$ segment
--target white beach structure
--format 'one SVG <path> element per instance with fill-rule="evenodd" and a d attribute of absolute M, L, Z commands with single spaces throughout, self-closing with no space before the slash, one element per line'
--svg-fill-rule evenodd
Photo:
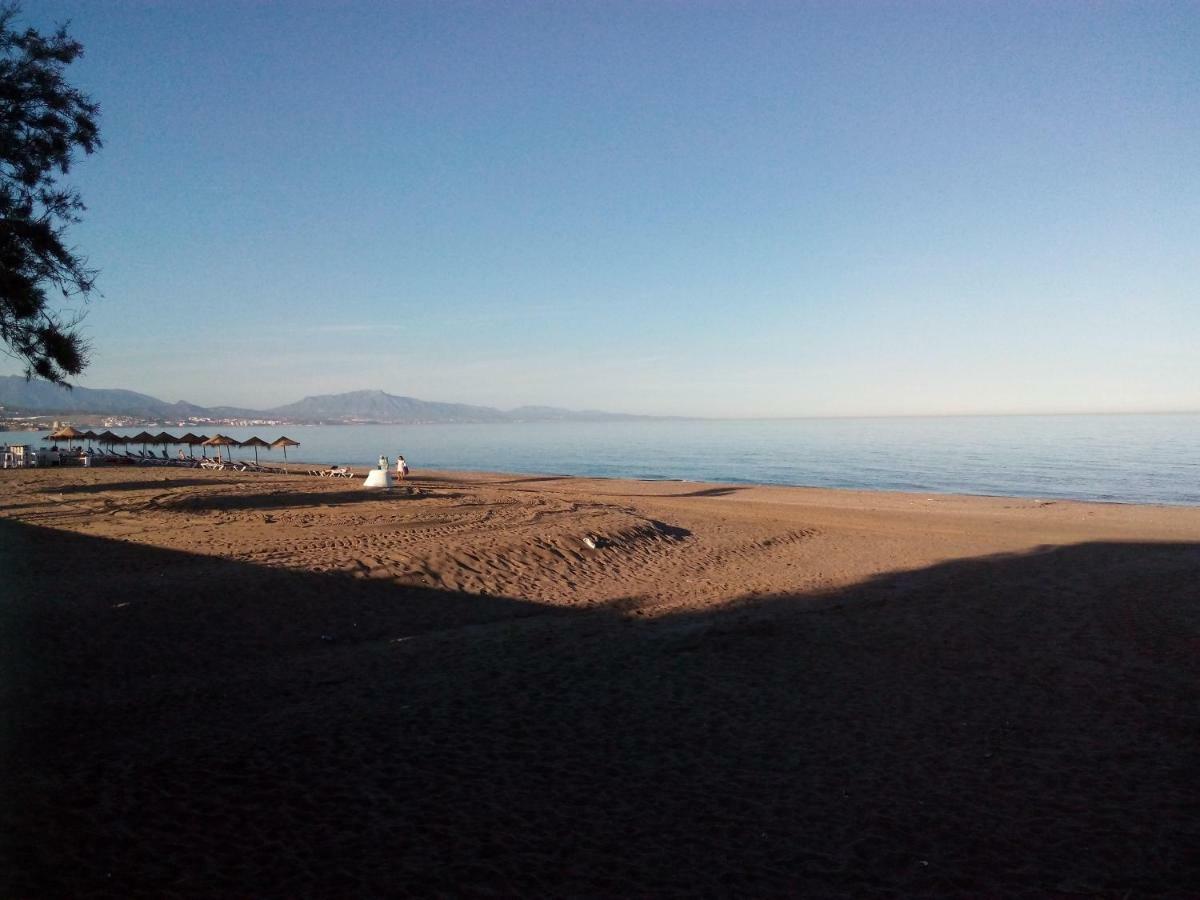
<path fill-rule="evenodd" d="M 377 468 L 369 470 L 364 480 L 363 487 L 369 489 L 378 489 L 391 488 L 393 484 L 392 476 L 389 470 Z"/>

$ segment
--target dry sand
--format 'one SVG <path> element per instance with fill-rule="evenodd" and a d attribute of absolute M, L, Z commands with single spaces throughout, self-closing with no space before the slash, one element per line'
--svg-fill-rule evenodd
<path fill-rule="evenodd" d="M 6 897 L 62 896 L 697 895 L 1196 895 L 1200 872 L 1200 509 L 651 482 L 432 474 L 387 495 L 313 477 L 130 468 L 0 472 L 0 552 L 3 701 L 0 893 Z"/>

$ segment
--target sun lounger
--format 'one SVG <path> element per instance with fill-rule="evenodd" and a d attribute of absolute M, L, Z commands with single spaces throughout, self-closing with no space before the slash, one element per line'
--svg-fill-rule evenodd
<path fill-rule="evenodd" d="M 284 474 L 284 469 L 274 466 L 270 466 L 259 463 L 248 461 L 241 463 L 247 471 L 257 472 L 271 474 Z"/>

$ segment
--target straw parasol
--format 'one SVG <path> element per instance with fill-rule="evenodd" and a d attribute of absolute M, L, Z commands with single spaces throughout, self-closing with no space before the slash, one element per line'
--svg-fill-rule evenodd
<path fill-rule="evenodd" d="M 83 437 L 84 433 L 69 425 L 49 435 L 47 439 L 58 440 L 64 439 L 68 441 L 69 446 L 75 439 L 79 439 Z"/>
<path fill-rule="evenodd" d="M 189 455 L 194 455 L 192 448 L 196 445 L 203 443 L 207 438 L 202 436 L 198 436 L 189 432 L 178 438 L 178 443 L 189 445 Z"/>
<path fill-rule="evenodd" d="M 204 441 L 202 445 L 218 447 L 225 446 L 226 448 L 238 445 L 239 442 L 232 438 L 219 434 Z M 231 453 L 227 448 L 227 454 L 231 463 L 232 460 Z M 220 452 L 218 448 L 218 457 Z"/>
<path fill-rule="evenodd" d="M 294 447 L 301 444 L 285 436 L 282 436 L 269 444 L 271 449 L 282 448 L 284 453 L 285 469 L 286 471 L 287 458 L 286 451 L 289 446 Z"/>
<path fill-rule="evenodd" d="M 127 443 L 141 443 L 143 447 L 143 455 L 146 451 L 147 444 L 152 444 L 157 442 L 156 437 L 143 430 L 138 434 L 127 439 Z"/>
<path fill-rule="evenodd" d="M 172 445 L 180 443 L 179 439 L 164 431 L 155 436 L 155 443 L 163 445 Z M 163 454 L 166 458 L 166 452 L 164 448 Z"/>
<path fill-rule="evenodd" d="M 250 446 L 254 448 L 255 460 L 256 466 L 258 462 L 257 450 L 259 447 L 270 448 L 271 444 L 256 436 L 253 436 L 246 440 L 239 443 L 241 447 Z"/>
<path fill-rule="evenodd" d="M 107 443 L 110 448 L 116 443 L 123 442 L 124 438 L 114 433 L 110 430 L 107 430 L 96 436 L 96 440 L 101 443 Z"/>

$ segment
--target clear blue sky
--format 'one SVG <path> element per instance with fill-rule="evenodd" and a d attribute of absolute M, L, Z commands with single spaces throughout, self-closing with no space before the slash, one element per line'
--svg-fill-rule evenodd
<path fill-rule="evenodd" d="M 771 415 L 1200 409 L 1200 3 L 713 3 L 693 2 L 280 3 L 27 2 L 23 20 L 43 29 L 66 19 L 88 51 L 71 76 L 102 105 L 103 150 L 72 173 L 90 209 L 71 237 L 103 273 L 85 325 L 96 354 L 80 385 L 135 388 L 171 400 L 262 406 L 363 387 L 431 399 L 509 406 L 532 403 L 653 413 Z M 21 368 L 0 356 L 0 375 Z"/>

